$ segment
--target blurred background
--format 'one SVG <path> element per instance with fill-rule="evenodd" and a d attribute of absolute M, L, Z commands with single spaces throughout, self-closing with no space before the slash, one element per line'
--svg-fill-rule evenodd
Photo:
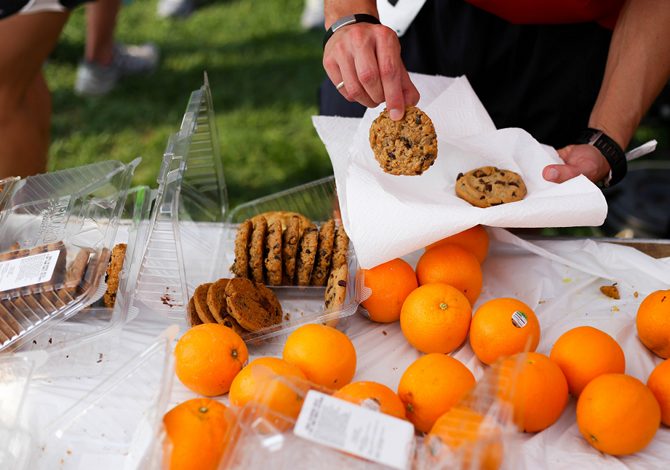
<path fill-rule="evenodd" d="M 116 40 L 130 45 L 152 41 L 160 48 L 161 62 L 152 74 L 125 78 L 107 95 L 100 97 L 78 97 L 73 90 L 77 68 L 85 45 L 85 8 L 77 8 L 70 19 L 56 49 L 45 67 L 47 79 L 53 94 L 53 122 L 49 169 L 54 170 L 106 159 L 115 159 L 127 162 L 140 155 L 144 159 L 135 174 L 134 183 L 156 187 L 155 179 L 169 135 L 178 129 L 190 92 L 201 86 L 204 71 L 208 71 L 231 206 L 331 174 L 332 170 L 327 154 L 309 119 L 318 112 L 317 91 L 324 74 L 321 63 L 323 29 L 307 30 L 300 24 L 306 0 L 203 0 L 196 3 L 197 8 L 186 18 L 161 18 L 157 13 L 158 1 L 135 1 L 121 8 L 116 29 Z M 608 195 L 608 199 L 630 199 L 628 195 L 650 188 L 648 176 L 670 171 L 670 94 L 667 88 L 643 123 L 632 146 L 650 139 L 659 140 L 658 151 L 638 163 L 643 168 L 625 189 Z M 614 234 L 626 227 L 639 208 L 629 207 L 600 229 L 571 229 L 570 234 Z M 662 225 L 670 195 L 666 181 L 645 198 L 656 198 L 661 220 L 650 224 Z M 549 230 L 550 234 L 561 234 L 562 230 Z"/>

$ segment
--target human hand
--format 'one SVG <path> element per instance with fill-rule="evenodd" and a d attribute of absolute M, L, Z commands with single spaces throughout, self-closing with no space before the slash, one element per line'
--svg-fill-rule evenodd
<path fill-rule="evenodd" d="M 366 23 L 357 23 L 344 27 L 331 37 L 324 50 L 323 65 L 329 77 L 334 84 L 345 83 L 338 91 L 349 101 L 356 101 L 368 107 L 374 107 L 385 101 L 391 118 L 396 121 L 402 118 L 406 106 L 415 105 L 419 99 L 419 93 L 411 81 L 400 56 L 400 45 L 397 36 L 393 30 L 385 26 Z"/>
<path fill-rule="evenodd" d="M 555 164 L 546 166 L 543 171 L 543 176 L 545 180 L 557 183 L 561 183 L 581 174 L 582 174 L 594 182 L 602 181 L 608 174 L 610 170 L 610 165 L 598 149 L 590 145 L 584 144 L 570 145 L 557 150 L 560 158 L 566 163 L 562 164 Z"/>

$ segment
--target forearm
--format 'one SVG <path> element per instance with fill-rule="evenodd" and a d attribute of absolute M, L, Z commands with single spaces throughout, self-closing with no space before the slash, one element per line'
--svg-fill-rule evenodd
<path fill-rule="evenodd" d="M 670 77 L 670 2 L 654 0 L 628 0 L 622 9 L 612 37 L 604 78 L 594 107 L 589 120 L 589 126 L 602 130 L 621 145 L 625 150 L 642 118 Z"/>
<path fill-rule="evenodd" d="M 341 17 L 353 14 L 366 13 L 378 17 L 378 14 L 375 0 L 324 0 L 325 26 L 326 30 L 333 23 Z"/>

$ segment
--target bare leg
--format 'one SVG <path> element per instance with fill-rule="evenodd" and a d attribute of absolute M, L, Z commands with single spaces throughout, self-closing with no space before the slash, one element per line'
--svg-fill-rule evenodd
<path fill-rule="evenodd" d="M 0 64 L 0 178 L 11 176 L 26 176 L 45 171 L 50 134 L 51 102 L 49 92 L 42 73 L 42 65 L 52 50 L 68 17 L 68 13 L 46 12 L 12 16 L 0 21 Z"/>
<path fill-rule="evenodd" d="M 114 33 L 118 14 L 121 4 L 121 0 L 97 0 L 94 2 L 86 4 L 86 20 L 87 24 L 86 35 L 86 39 L 85 60 L 105 66 L 110 64 L 113 58 L 114 38 Z"/>

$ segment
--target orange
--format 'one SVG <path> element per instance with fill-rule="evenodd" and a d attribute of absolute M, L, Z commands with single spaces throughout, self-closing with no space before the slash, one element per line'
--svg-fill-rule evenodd
<path fill-rule="evenodd" d="M 597 376 L 607 373 L 625 373 L 625 359 L 624 352 L 616 341 L 605 332 L 589 326 L 582 326 L 570 330 L 565 333 L 555 342 L 549 357 L 561 368 L 568 382 L 569 391 L 573 396 L 577 397 L 588 383 Z"/>
<path fill-rule="evenodd" d="M 502 363 L 498 394 L 504 400 L 510 403 L 513 408 L 514 420 L 520 430 L 527 432 L 537 432 L 545 429 L 559 419 L 568 401 L 568 388 L 567 381 L 559 366 L 554 363 L 547 356 L 537 353 L 532 352 L 518 354 L 504 359 Z"/>
<path fill-rule="evenodd" d="M 670 426 L 670 358 L 657 365 L 648 378 L 647 385 L 656 398 L 661 408 L 662 416 L 662 421 L 666 426 Z"/>
<path fill-rule="evenodd" d="M 444 244 L 428 250 L 421 256 L 417 264 L 416 269 L 419 285 L 423 285 L 431 283 L 444 283 L 452 286 L 464 293 L 471 305 L 475 303 L 482 289 L 482 272 L 480 264 L 476 257 L 468 251 L 454 244 Z"/>
<path fill-rule="evenodd" d="M 540 339 L 540 327 L 538 319 L 532 309 L 524 303 L 516 299 L 510 298 L 498 298 L 487 301 L 476 310 L 470 326 L 470 344 L 474 352 L 480 360 L 486 364 L 491 364 L 499 358 L 525 351 L 535 351 Z"/>
<path fill-rule="evenodd" d="M 483 226 L 478 225 L 471 228 L 440 240 L 427 246 L 426 250 L 439 246 L 445 243 L 449 243 L 457 245 L 472 253 L 478 260 L 480 264 L 484 262 L 488 253 L 489 243 L 489 238 L 487 233 Z"/>
<path fill-rule="evenodd" d="M 622 374 L 604 374 L 591 381 L 584 389 L 578 400 L 576 413 L 578 428 L 588 443 L 599 451 L 613 455 L 626 455 L 640 451 L 650 443 L 659 427 L 661 419 L 660 407 L 653 394 L 644 384 L 634 377 Z"/>
<path fill-rule="evenodd" d="M 638 336 L 643 344 L 655 354 L 664 359 L 670 358 L 670 290 L 659 290 L 650 294 L 643 300 L 638 309 L 636 322 Z"/>
<path fill-rule="evenodd" d="M 168 440 L 172 447 L 169 466 L 169 470 L 194 469 L 217 469 L 228 441 L 228 432 L 231 425 L 231 421 L 226 412 L 226 406 L 214 400 L 207 398 L 195 398 L 179 404 L 165 414 L 163 420 Z"/>
<path fill-rule="evenodd" d="M 427 353 L 439 352 L 448 353 L 459 347 L 464 341 L 467 335 L 471 317 L 471 309 L 470 304 L 464 295 L 454 287 L 440 283 L 424 285 L 416 289 L 408 296 L 403 305 L 400 318 L 400 325 L 403 333 L 410 344 L 420 351 Z"/>
<path fill-rule="evenodd" d="M 450 468 L 469 470 L 473 469 L 494 470 L 501 466 L 503 451 L 500 428 L 497 424 L 487 421 L 482 414 L 468 408 L 460 406 L 456 406 L 438 418 L 430 431 L 426 441 L 431 454 L 439 459 L 446 457 L 444 446 L 448 447 L 446 451 L 456 456 L 458 460 Z"/>
<path fill-rule="evenodd" d="M 350 382 L 355 374 L 356 366 L 356 352 L 352 342 L 345 334 L 334 328 L 328 326 L 315 324 L 309 324 L 300 327 L 289 335 L 283 349 L 283 357 L 285 361 L 298 367 L 311 382 L 332 389 L 338 389 Z"/>
<path fill-rule="evenodd" d="M 229 328 L 219 324 L 203 324 L 191 328 L 180 338 L 175 347 L 175 363 L 176 375 L 185 386 L 201 395 L 213 396 L 224 394 L 229 390 L 231 383 L 248 359 L 248 351 L 246 345 L 239 335 Z"/>
<path fill-rule="evenodd" d="M 438 418 L 460 401 L 475 386 L 475 378 L 468 368 L 457 360 L 444 354 L 432 353 L 421 357 L 414 362 L 406 369 L 401 378 L 398 389 L 398 394 L 405 407 L 406 416 L 420 432 L 428 432 Z"/>
<path fill-rule="evenodd" d="M 373 409 L 381 412 L 401 419 L 405 419 L 405 411 L 404 406 L 397 394 L 385 385 L 376 382 L 364 381 L 349 383 L 333 394 L 335 397 Z"/>
<path fill-rule="evenodd" d="M 384 323 L 392 322 L 399 319 L 402 304 L 411 291 L 418 287 L 418 282 L 413 268 L 404 260 L 398 258 L 369 269 L 361 269 L 365 286 L 373 292 L 362 304 L 367 311 L 371 320 Z"/>
<path fill-rule="evenodd" d="M 283 417 L 294 419 L 298 416 L 308 387 L 305 376 L 299 368 L 281 359 L 273 357 L 264 357 L 252 360 L 234 379 L 230 389 L 229 398 L 231 405 L 241 407 L 249 403 L 254 403 L 264 406 Z"/>

